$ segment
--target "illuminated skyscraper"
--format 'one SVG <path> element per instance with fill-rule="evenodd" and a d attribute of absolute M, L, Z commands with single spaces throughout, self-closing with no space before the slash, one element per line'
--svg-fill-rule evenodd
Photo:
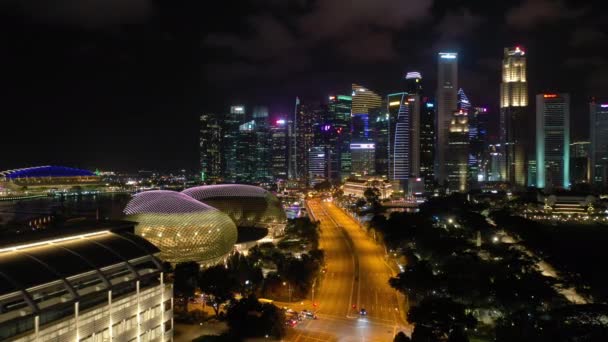
<path fill-rule="evenodd" d="M 257 159 L 256 150 L 257 152 L 256 135 L 256 124 L 254 120 L 250 120 L 240 125 L 238 135 L 236 141 L 236 170 L 234 179 L 236 183 L 253 183 L 256 181 Z"/>
<path fill-rule="evenodd" d="M 468 172 L 469 160 L 469 130 L 468 113 L 464 110 L 453 111 L 452 118 L 450 122 L 448 139 L 449 143 L 448 154 L 446 158 L 446 169 L 448 173 L 449 191 L 464 192 L 468 191 L 469 176 Z"/>
<path fill-rule="evenodd" d="M 528 94 L 526 74 L 526 62 L 525 51 L 519 47 L 505 48 L 502 69 L 502 81 L 500 91 L 500 142 L 503 147 L 504 167 L 503 178 L 514 185 L 525 186 L 527 173 L 526 168 L 528 161 L 528 149 L 526 145 L 530 139 L 532 123 L 531 119 L 527 116 Z"/>
<path fill-rule="evenodd" d="M 608 185 L 608 101 L 600 102 L 594 100 L 590 102 L 590 140 L 591 144 L 590 149 L 591 169 L 590 167 L 592 184 L 604 188 Z"/>
<path fill-rule="evenodd" d="M 447 180 L 446 161 L 448 146 L 449 128 L 453 111 L 457 109 L 458 70 L 457 53 L 447 52 L 440 52 L 438 56 L 438 81 L 436 95 L 436 102 L 435 104 L 437 112 L 436 128 L 437 140 L 436 150 L 435 173 L 439 184 L 443 184 Z"/>
<path fill-rule="evenodd" d="M 393 182 L 395 191 L 406 191 L 408 179 L 414 177 L 418 177 L 420 168 L 420 146 L 419 117 L 413 116 L 416 106 L 420 106 L 419 95 L 409 95 L 406 92 L 387 95 L 387 100 L 389 119 L 389 179 Z"/>
<path fill-rule="evenodd" d="M 267 182 L 272 181 L 272 141 L 270 130 L 270 121 L 268 107 L 262 106 L 256 106 L 253 110 L 253 120 L 255 123 L 254 132 L 255 130 L 255 171 L 253 176 L 254 182 Z"/>
<path fill-rule="evenodd" d="M 435 134 L 435 107 L 434 102 L 427 98 L 424 98 L 421 105 L 420 130 L 420 176 L 424 181 L 426 191 L 432 191 L 434 186 L 435 176 L 434 178 Z"/>
<path fill-rule="evenodd" d="M 200 157 L 201 179 L 204 182 L 212 183 L 219 182 L 222 178 L 222 128 L 217 116 L 213 114 L 204 114 L 200 116 L 200 134 L 199 139 Z"/>
<path fill-rule="evenodd" d="M 457 99 L 458 101 L 456 110 L 463 110 L 469 112 L 471 108 L 471 104 L 463 89 L 461 88 L 460 88 L 457 93 Z"/>
<path fill-rule="evenodd" d="M 223 145 L 224 177 L 227 182 L 235 182 L 237 174 L 237 149 L 239 133 L 239 126 L 245 122 L 246 118 L 245 106 L 241 105 L 230 106 L 230 113 L 226 115 L 226 117 L 223 123 Z"/>
<path fill-rule="evenodd" d="M 569 94 L 563 93 L 559 94 L 540 94 L 536 96 L 536 144 L 537 188 L 559 188 L 568 189 L 570 186 L 569 167 L 570 157 L 570 99 Z"/>
<path fill-rule="evenodd" d="M 374 92 L 357 84 L 352 84 L 351 135 L 351 147 L 352 173 L 357 176 L 374 174 L 374 162 L 375 146 L 373 143 L 373 115 L 382 104 L 382 98 Z M 367 166 L 368 170 L 360 169 Z M 364 158 L 361 160 L 355 160 L 358 158 Z"/>
<path fill-rule="evenodd" d="M 286 120 L 282 118 L 278 118 L 271 126 L 271 157 L 272 155 L 271 166 L 272 174 L 275 180 L 280 179 L 284 180 L 287 179 L 288 159 L 288 125 Z"/>
<path fill-rule="evenodd" d="M 420 72 L 415 71 L 411 71 L 406 73 L 405 80 L 405 91 L 410 94 L 422 94 L 422 76 Z"/>
<path fill-rule="evenodd" d="M 485 167 L 487 163 L 486 157 L 488 116 L 486 107 L 474 107 L 469 113 L 468 119 L 469 123 L 469 167 L 470 181 L 474 184 L 479 181 L 486 181 L 486 172 Z"/>
<path fill-rule="evenodd" d="M 309 160 L 308 156 L 309 150 L 314 146 L 314 126 L 322 124 L 322 119 L 323 109 L 319 106 L 302 103 L 299 98 L 296 98 L 296 103 L 294 117 L 289 126 L 289 141 L 290 145 L 289 156 L 289 180 L 298 180 L 305 184 L 309 184 L 309 179 L 308 164 Z"/>
<path fill-rule="evenodd" d="M 372 123 L 372 138 L 375 148 L 374 154 L 375 164 L 375 174 L 376 176 L 388 179 L 389 175 L 389 116 L 386 101 L 383 101 L 383 107 L 371 111 L 370 116 Z"/>
<path fill-rule="evenodd" d="M 351 134 L 351 116 L 352 96 L 338 95 L 329 97 L 328 114 L 326 118 L 331 126 L 330 145 L 330 164 L 337 166 L 330 169 L 330 173 L 329 178 L 336 183 L 350 176 L 351 170 L 351 156 L 350 152 Z"/>
<path fill-rule="evenodd" d="M 590 184 L 590 141 L 575 141 L 570 144 L 570 176 L 572 184 Z"/>

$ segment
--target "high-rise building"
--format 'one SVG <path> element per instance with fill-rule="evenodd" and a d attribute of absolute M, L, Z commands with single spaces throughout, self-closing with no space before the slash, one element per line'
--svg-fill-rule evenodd
<path fill-rule="evenodd" d="M 422 76 L 420 72 L 416 71 L 411 71 L 406 73 L 405 80 L 405 92 L 409 93 L 410 94 L 422 94 Z"/>
<path fill-rule="evenodd" d="M 352 84 L 351 131 L 351 155 L 352 171 L 353 175 L 369 175 L 374 174 L 374 165 L 370 165 L 368 159 L 371 157 L 372 164 L 374 164 L 375 145 L 373 143 L 373 123 L 374 115 L 382 104 L 382 98 L 374 92 L 357 84 Z M 369 169 L 365 170 L 359 169 L 367 165 Z M 365 158 L 362 160 L 354 160 L 357 158 Z M 352 150 L 354 145 L 357 151 Z M 362 149 L 360 146 L 366 146 Z"/>
<path fill-rule="evenodd" d="M 264 106 L 257 106 L 253 108 L 253 120 L 255 124 L 255 170 L 252 178 L 256 182 L 267 182 L 272 181 L 272 155 L 271 151 L 272 141 L 270 130 L 270 121 L 268 108 Z"/>
<path fill-rule="evenodd" d="M 327 180 L 328 170 L 329 165 L 327 162 L 326 150 L 329 149 L 325 146 L 321 145 L 321 146 L 312 146 L 308 152 L 308 173 L 309 185 L 313 185 Z"/>
<path fill-rule="evenodd" d="M 474 107 L 472 111 L 469 111 L 468 119 L 469 123 L 469 178 L 474 185 L 477 182 L 485 181 L 486 175 L 485 165 L 487 165 L 486 157 L 488 116 L 486 107 Z"/>
<path fill-rule="evenodd" d="M 570 172 L 571 180 L 572 184 L 590 184 L 590 141 L 575 141 L 570 144 Z"/>
<path fill-rule="evenodd" d="M 457 99 L 458 101 L 456 110 L 463 110 L 469 112 L 472 106 L 467 96 L 462 88 L 460 88 L 457 93 Z"/>
<path fill-rule="evenodd" d="M 238 135 L 236 141 L 236 171 L 234 179 L 236 183 L 254 183 L 256 180 L 256 168 L 257 164 L 256 147 L 256 125 L 254 120 L 250 120 L 240 125 Z"/>
<path fill-rule="evenodd" d="M 420 137 L 418 128 L 419 126 L 419 118 L 412 114 L 417 107 L 419 114 L 420 99 L 419 95 L 412 95 L 402 92 L 387 95 L 387 106 L 389 117 L 389 145 L 388 149 L 389 155 L 389 179 L 394 183 L 393 187 L 395 192 L 406 191 L 408 179 L 414 177 L 418 177 L 420 168 Z"/>
<path fill-rule="evenodd" d="M 352 160 L 352 174 L 358 177 L 371 175 L 375 174 L 375 143 L 351 143 L 350 148 Z"/>
<path fill-rule="evenodd" d="M 330 147 L 328 156 L 330 167 L 329 179 L 336 183 L 340 182 L 351 175 L 351 156 L 350 152 L 351 134 L 351 116 L 352 96 L 338 95 L 329 97 L 328 109 L 326 119 L 331 128 L 328 132 L 329 136 L 328 146 Z"/>
<path fill-rule="evenodd" d="M 490 182 L 496 182 L 502 180 L 501 174 L 502 160 L 502 147 L 498 144 L 489 144 L 486 151 L 488 161 L 487 161 L 485 181 Z"/>
<path fill-rule="evenodd" d="M 304 184 L 309 185 L 308 161 L 309 162 L 308 154 L 314 143 L 315 128 L 319 131 L 318 127 L 322 123 L 322 115 L 325 111 L 319 106 L 302 103 L 300 99 L 296 97 L 296 103 L 294 117 L 289 126 L 289 141 L 290 146 L 289 155 L 289 179 L 301 181 Z"/>
<path fill-rule="evenodd" d="M 204 114 L 200 116 L 200 134 L 199 138 L 200 158 L 201 181 L 211 183 L 219 182 L 222 178 L 222 140 L 223 140 L 221 123 L 216 115 L 212 114 Z"/>
<path fill-rule="evenodd" d="M 246 110 L 244 105 L 235 105 L 230 107 L 230 112 L 227 114 L 223 123 L 223 149 L 224 177 L 227 182 L 235 182 L 237 174 L 237 148 L 239 133 L 239 128 L 246 120 Z"/>
<path fill-rule="evenodd" d="M 500 91 L 500 142 L 503 147 L 504 167 L 503 178 L 513 185 L 522 187 L 526 185 L 527 174 L 526 169 L 529 151 L 527 145 L 531 145 L 529 137 L 533 134 L 530 127 L 534 127 L 531 118 L 527 115 L 528 95 L 526 72 L 526 62 L 525 51 L 519 47 L 505 48 L 502 69 L 502 81 Z"/>
<path fill-rule="evenodd" d="M 434 102 L 427 98 L 423 98 L 421 107 L 420 128 L 420 176 L 424 181 L 425 191 L 432 191 L 434 187 L 435 176 L 434 172 L 435 128 L 435 107 Z"/>
<path fill-rule="evenodd" d="M 271 127 L 271 167 L 273 178 L 276 180 L 286 180 L 288 176 L 288 164 L 289 146 L 288 131 L 289 127 L 287 122 L 284 118 L 280 118 L 275 121 Z"/>
<path fill-rule="evenodd" d="M 536 96 L 536 158 L 537 174 L 536 188 L 559 188 L 568 189 L 570 186 L 569 167 L 570 151 L 570 96 L 566 93 L 545 93 Z"/>
<path fill-rule="evenodd" d="M 449 133 L 449 128 L 453 111 L 457 109 L 458 70 L 457 53 L 449 52 L 440 52 L 438 56 L 438 81 L 436 95 L 436 112 L 437 116 L 436 125 L 437 142 L 436 147 L 435 175 L 439 184 L 443 184 L 447 180 L 446 161 L 447 153 L 449 145 L 448 141 Z"/>
<path fill-rule="evenodd" d="M 446 158 L 446 170 L 448 174 L 449 191 L 460 192 L 465 192 L 468 190 L 469 176 L 468 172 L 469 160 L 469 130 L 468 113 L 464 110 L 454 111 L 450 123 L 448 141 L 449 143 L 448 154 Z"/>
<path fill-rule="evenodd" d="M 590 103 L 590 158 L 591 168 L 590 166 L 591 178 L 593 185 L 605 188 L 608 184 L 608 101 L 600 102 L 594 99 Z"/>
<path fill-rule="evenodd" d="M 386 103 L 384 100 L 382 107 L 371 111 L 370 116 L 372 123 L 372 138 L 375 148 L 374 158 L 375 160 L 375 165 L 374 170 L 377 177 L 388 179 L 389 173 L 389 116 Z"/>

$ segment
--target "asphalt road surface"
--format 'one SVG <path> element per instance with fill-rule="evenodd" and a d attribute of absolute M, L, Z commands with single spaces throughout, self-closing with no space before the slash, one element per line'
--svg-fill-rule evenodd
<path fill-rule="evenodd" d="M 388 280 L 394 273 L 386 260 L 384 248 L 372 241 L 352 218 L 332 203 L 315 199 L 307 201 L 312 215 L 320 222 L 321 230 L 320 248 L 324 249 L 327 271 L 315 292 L 314 301 L 316 305 L 317 320 L 306 320 L 293 329 L 289 329 L 286 341 L 391 341 L 398 331 L 411 332 L 411 328 L 402 318 L 399 304 L 403 297 L 388 285 Z M 365 308 L 368 316 L 359 316 L 360 308 Z"/>

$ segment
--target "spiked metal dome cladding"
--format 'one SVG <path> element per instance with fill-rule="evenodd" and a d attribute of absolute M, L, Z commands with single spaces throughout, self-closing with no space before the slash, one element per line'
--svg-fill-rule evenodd
<path fill-rule="evenodd" d="M 209 264 L 218 262 L 231 251 L 237 239 L 237 230 L 235 224 L 227 215 L 216 209 L 179 192 L 158 190 L 139 193 L 128 203 L 124 211 L 129 219 L 137 222 L 135 232 L 155 245 L 161 250 L 160 257 L 163 261 L 174 263 L 190 261 Z"/>
<path fill-rule="evenodd" d="M 286 215 L 278 198 L 270 192 L 259 187 L 247 185 L 235 184 L 220 184 L 195 187 L 184 190 L 181 192 L 197 200 L 214 207 L 230 216 L 234 221 L 238 227 L 259 227 L 268 228 L 273 237 L 282 235 L 286 221 Z"/>

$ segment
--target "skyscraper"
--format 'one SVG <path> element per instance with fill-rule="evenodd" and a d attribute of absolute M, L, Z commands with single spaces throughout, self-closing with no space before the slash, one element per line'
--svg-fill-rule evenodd
<path fill-rule="evenodd" d="M 236 158 L 235 165 L 236 167 L 234 181 L 237 183 L 254 183 L 256 180 L 257 159 L 256 150 L 256 130 L 255 132 L 256 125 L 254 120 L 250 120 L 240 125 L 236 141 Z"/>
<path fill-rule="evenodd" d="M 515 186 L 525 186 L 527 173 L 526 168 L 528 161 L 527 155 L 528 151 L 527 145 L 530 139 L 532 122 L 527 115 L 528 95 L 526 72 L 526 62 L 525 51 L 519 47 L 505 48 L 502 69 L 502 81 L 500 91 L 500 143 L 503 148 L 504 166 L 503 178 Z"/>
<path fill-rule="evenodd" d="M 405 80 L 405 91 L 410 94 L 422 94 L 422 76 L 420 72 L 416 71 L 411 71 L 406 73 Z"/>
<path fill-rule="evenodd" d="M 469 160 L 469 130 L 468 113 L 462 109 L 454 112 L 450 123 L 448 141 L 448 154 L 446 158 L 446 170 L 448 174 L 449 188 L 450 191 L 465 192 L 468 190 L 469 176 L 468 172 Z"/>
<path fill-rule="evenodd" d="M 561 188 L 566 189 L 570 187 L 569 167 L 570 151 L 570 99 L 569 94 L 563 93 L 545 93 L 536 96 L 536 158 L 537 174 L 536 188 Z"/>
<path fill-rule="evenodd" d="M 288 171 L 288 154 L 289 150 L 288 146 L 288 122 L 283 118 L 279 118 L 271 125 L 271 167 L 273 178 L 276 180 L 286 180 Z"/>
<path fill-rule="evenodd" d="M 372 123 L 372 139 L 374 146 L 375 172 L 376 176 L 388 179 L 389 175 L 389 116 L 386 101 L 383 101 L 383 107 L 375 109 L 371 111 L 370 115 Z"/>
<path fill-rule="evenodd" d="M 474 107 L 472 111 L 469 111 L 468 119 L 469 123 L 469 169 L 470 177 L 469 177 L 473 184 L 479 181 L 485 181 L 486 175 L 485 165 L 487 165 L 486 156 L 487 136 L 488 116 L 486 107 Z"/>
<path fill-rule="evenodd" d="M 296 103 L 293 121 L 289 126 L 290 148 L 289 155 L 289 180 L 298 180 L 307 185 L 309 184 L 308 162 L 309 162 L 308 154 L 314 143 L 315 126 L 322 124 L 322 115 L 324 111 L 321 106 L 302 103 L 300 99 L 296 97 Z"/>
<path fill-rule="evenodd" d="M 272 155 L 271 151 L 272 141 L 270 130 L 270 121 L 268 107 L 262 106 L 256 106 L 253 110 L 253 120 L 255 124 L 254 130 L 255 132 L 255 171 L 253 176 L 254 182 L 267 182 L 272 181 L 272 172 L 271 168 L 272 162 Z"/>
<path fill-rule="evenodd" d="M 458 101 L 456 110 L 463 110 L 469 112 L 472 106 L 470 102 L 463 89 L 461 88 L 460 88 L 457 93 L 457 101 Z"/>
<path fill-rule="evenodd" d="M 440 52 L 438 55 L 438 81 L 436 95 L 436 102 L 435 104 L 437 112 L 436 129 L 437 139 L 436 150 L 435 173 L 439 184 L 443 184 L 447 178 L 446 163 L 446 159 L 448 147 L 449 128 L 453 112 L 457 107 L 458 71 L 457 53 L 449 52 Z"/>
<path fill-rule="evenodd" d="M 351 142 L 350 147 L 351 153 L 352 173 L 357 176 L 374 174 L 374 167 L 375 146 L 373 143 L 373 115 L 382 104 L 382 98 L 374 92 L 357 84 L 352 84 L 351 131 Z M 368 167 L 368 170 L 361 169 L 361 167 Z M 354 160 L 357 158 L 364 158 L 361 160 Z M 369 162 L 371 157 L 371 165 Z"/>
<path fill-rule="evenodd" d="M 572 184 L 590 184 L 590 141 L 575 141 L 570 144 L 570 172 L 571 180 Z"/>
<path fill-rule="evenodd" d="M 330 152 L 328 157 L 330 158 L 330 171 L 329 178 L 336 183 L 350 176 L 351 170 L 351 156 L 350 152 L 351 134 L 351 116 L 352 96 L 338 95 L 329 97 L 328 110 L 328 114 L 326 118 L 331 128 L 329 138 Z"/>
<path fill-rule="evenodd" d="M 420 105 L 419 95 L 411 95 L 404 92 L 387 95 L 387 100 L 389 119 L 389 179 L 394 183 L 393 188 L 397 191 L 406 191 L 408 179 L 414 177 L 418 177 L 420 168 L 420 141 L 419 130 L 414 128 L 419 127 L 419 120 L 413 114 L 413 108 Z"/>
<path fill-rule="evenodd" d="M 228 115 L 226 115 L 222 131 L 223 133 L 223 141 L 222 148 L 223 146 L 224 177 L 227 182 L 235 182 L 237 175 L 237 149 L 239 133 L 239 126 L 245 122 L 246 118 L 246 113 L 244 105 L 235 105 L 230 107 L 230 111 Z"/>
<path fill-rule="evenodd" d="M 590 146 L 591 180 L 593 185 L 605 188 L 608 184 L 608 101 L 604 102 L 599 102 L 594 99 L 590 103 Z"/>
<path fill-rule="evenodd" d="M 201 181 L 211 183 L 219 182 L 222 178 L 222 128 L 220 122 L 215 114 L 204 114 L 200 116 L 200 134 L 199 138 L 200 158 Z"/>
<path fill-rule="evenodd" d="M 424 181 L 426 191 L 432 191 L 434 187 L 434 183 L 435 179 L 434 175 L 435 139 L 435 107 L 434 102 L 427 98 L 424 98 L 421 106 L 420 129 L 420 176 Z"/>

